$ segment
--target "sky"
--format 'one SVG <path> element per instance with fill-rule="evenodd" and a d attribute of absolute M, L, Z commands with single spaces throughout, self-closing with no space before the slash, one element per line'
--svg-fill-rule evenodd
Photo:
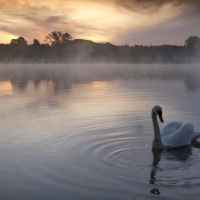
<path fill-rule="evenodd" d="M 33 39 L 37 39 L 43 44 L 46 36 L 53 31 L 60 31 L 63 33 L 69 33 L 75 39 L 82 39 L 91 40 L 95 42 L 109 42 L 118 45 L 136 45 L 161 45 L 165 44 L 176 45 L 184 45 L 184 41 L 190 36 L 196 35 L 200 38 L 200 0 L 0 0 L 0 43 L 9 43 L 11 39 L 17 38 L 21 36 L 27 40 L 28 44 L 33 44 Z"/>

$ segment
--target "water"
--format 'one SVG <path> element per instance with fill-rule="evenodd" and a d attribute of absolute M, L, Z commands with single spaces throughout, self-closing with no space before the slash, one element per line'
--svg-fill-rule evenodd
<path fill-rule="evenodd" d="M 0 72 L 0 190 L 1 198 L 6 200 L 15 199 L 43 200 L 90 199 L 132 199 L 184 199 L 189 198 L 196 199 L 200 194 L 199 188 L 200 184 L 199 166 L 200 162 L 200 142 L 196 142 L 192 146 L 180 149 L 158 151 L 150 149 L 153 138 L 153 128 L 151 118 L 151 108 L 157 104 L 162 106 L 165 123 L 172 121 L 187 121 L 193 123 L 196 130 L 200 130 L 200 108 L 199 104 L 200 94 L 199 88 L 200 84 L 200 65 L 192 65 L 155 66 L 147 65 L 85 65 L 81 66 L 73 65 L 0 65 Z"/>

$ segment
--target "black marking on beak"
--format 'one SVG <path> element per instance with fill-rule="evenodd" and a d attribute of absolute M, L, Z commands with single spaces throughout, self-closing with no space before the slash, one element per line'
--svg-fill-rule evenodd
<path fill-rule="evenodd" d="M 161 122 L 163 123 L 164 121 L 162 117 L 162 112 L 158 111 L 158 116 Z"/>

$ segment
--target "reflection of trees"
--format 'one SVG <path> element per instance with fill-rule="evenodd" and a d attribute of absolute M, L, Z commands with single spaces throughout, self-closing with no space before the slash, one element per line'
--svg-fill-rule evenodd
<path fill-rule="evenodd" d="M 19 88 L 21 90 L 25 89 L 28 83 L 29 79 L 29 78 L 26 68 L 23 69 L 19 71 L 17 71 L 9 70 L 10 74 L 8 77 L 8 78 L 12 84 L 15 88 Z"/>
<path fill-rule="evenodd" d="M 178 66 L 168 66 L 156 67 L 148 65 L 145 66 L 141 65 L 57 65 L 22 65 L 24 66 L 16 65 L 6 65 L 0 67 L 0 80 L 10 80 L 12 84 L 18 88 L 24 89 L 29 81 L 33 81 L 36 88 L 37 88 L 41 81 L 52 81 L 55 92 L 62 89 L 69 89 L 73 83 L 86 83 L 90 81 L 102 80 L 106 80 L 108 81 L 116 79 L 125 79 L 123 80 L 132 79 L 159 80 L 163 81 L 174 80 L 182 80 L 187 88 L 191 91 L 196 91 L 200 87 L 199 72 L 196 70 L 186 70 Z"/>
<path fill-rule="evenodd" d="M 188 89 L 188 90 L 193 91 L 197 91 L 199 89 L 200 85 L 200 83 L 199 74 L 197 74 L 194 72 L 187 72 L 189 73 L 185 74 L 184 81 L 185 84 Z"/>
<path fill-rule="evenodd" d="M 3 80 L 10 80 L 10 81 L 14 87 L 21 90 L 25 89 L 29 81 L 33 81 L 35 88 L 37 88 L 42 81 L 51 81 L 53 85 L 54 90 L 56 91 L 64 89 L 69 89 L 71 85 L 74 81 L 76 82 L 75 78 L 73 79 L 67 68 L 57 69 L 59 68 L 46 68 L 46 66 L 35 67 L 35 66 L 31 67 L 27 65 L 23 67 L 19 66 L 9 66 L 0 68 L 0 81 Z"/>

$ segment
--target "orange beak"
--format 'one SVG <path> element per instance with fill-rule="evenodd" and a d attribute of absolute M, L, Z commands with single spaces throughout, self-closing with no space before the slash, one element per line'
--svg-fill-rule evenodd
<path fill-rule="evenodd" d="M 161 114 L 158 114 L 158 116 L 161 122 L 163 123 L 164 121 Z"/>

